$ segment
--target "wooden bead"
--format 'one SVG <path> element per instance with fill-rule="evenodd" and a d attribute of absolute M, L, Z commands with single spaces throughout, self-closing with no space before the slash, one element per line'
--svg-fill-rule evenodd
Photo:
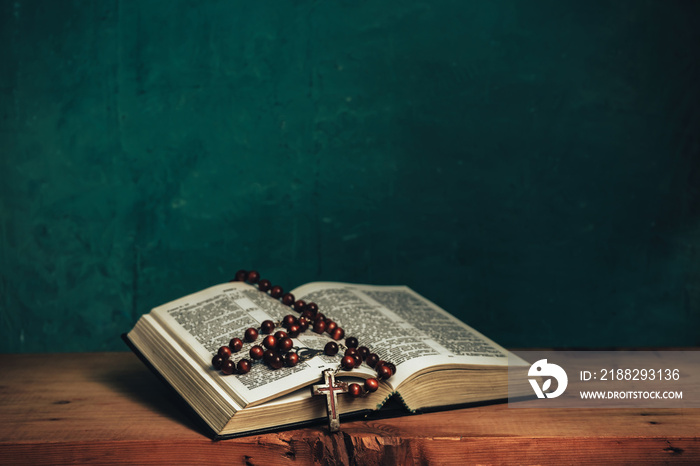
<path fill-rule="evenodd" d="M 343 338 L 345 334 L 344 329 L 340 328 L 342 327 L 337 327 L 333 332 L 331 335 L 331 337 L 335 340 L 340 340 Z"/>
<path fill-rule="evenodd" d="M 333 331 L 338 327 L 337 323 L 329 319 L 326 319 L 326 332 L 332 335 Z"/>
<path fill-rule="evenodd" d="M 258 282 L 260 278 L 260 273 L 254 270 L 248 272 L 246 277 L 246 281 L 250 283 L 254 284 Z"/>
<path fill-rule="evenodd" d="M 256 340 L 258 336 L 258 332 L 257 329 L 253 328 L 249 328 L 245 331 L 244 338 L 246 342 L 252 342 Z"/>
<path fill-rule="evenodd" d="M 392 373 L 392 375 L 395 375 L 396 373 L 396 367 L 393 363 L 389 362 L 385 362 L 385 365 L 389 367 L 391 369 Z"/>
<path fill-rule="evenodd" d="M 334 356 L 338 353 L 339 349 L 339 347 L 337 343 L 331 341 L 326 344 L 324 348 L 324 354 L 328 355 L 329 356 Z"/>
<path fill-rule="evenodd" d="M 293 315 L 289 314 L 284 317 L 282 323 L 283 327 L 288 328 L 292 325 L 296 324 L 298 323 L 297 318 Z"/>
<path fill-rule="evenodd" d="M 264 352 L 263 348 L 259 345 L 255 345 L 249 350 L 249 354 L 252 359 L 255 360 L 259 360 L 263 358 Z"/>
<path fill-rule="evenodd" d="M 258 285 L 258 289 L 263 292 L 267 292 L 271 287 L 272 286 L 270 281 L 266 279 L 263 279 L 259 281 Z"/>
<path fill-rule="evenodd" d="M 371 393 L 374 392 L 378 389 L 379 385 L 379 384 L 378 380 L 374 378 L 371 378 L 366 380 L 364 386 L 366 391 Z"/>
<path fill-rule="evenodd" d="M 287 337 L 288 337 L 288 333 L 282 330 L 278 330 L 274 335 L 274 336 L 277 340 L 281 340 Z"/>
<path fill-rule="evenodd" d="M 224 374 L 229 375 L 233 374 L 236 370 L 236 366 L 234 362 L 229 359 L 224 361 L 222 365 L 221 370 Z"/>
<path fill-rule="evenodd" d="M 293 353 L 287 353 L 285 356 L 285 362 L 288 367 L 292 367 L 296 366 L 299 360 L 299 357 L 297 353 L 291 352 Z"/>
<path fill-rule="evenodd" d="M 316 320 L 313 327 L 313 331 L 316 333 L 320 334 L 324 333 L 326 326 L 325 321 L 322 319 L 318 320 Z"/>
<path fill-rule="evenodd" d="M 358 397 L 362 395 L 363 393 L 362 387 L 359 384 L 355 383 L 351 383 L 348 387 L 348 391 L 352 397 Z"/>
<path fill-rule="evenodd" d="M 280 352 L 285 353 L 291 350 L 293 346 L 293 342 L 291 338 L 287 337 L 280 340 L 279 340 L 277 344 L 277 348 Z"/>
<path fill-rule="evenodd" d="M 295 298 L 293 294 L 289 293 L 285 293 L 282 297 L 282 303 L 288 306 L 292 306 L 295 302 Z"/>
<path fill-rule="evenodd" d="M 382 380 L 386 380 L 392 376 L 392 372 L 390 368 L 386 365 L 382 365 L 378 368 L 374 368 L 377 370 L 378 379 Z"/>
<path fill-rule="evenodd" d="M 227 346 L 221 346 L 218 351 L 218 355 L 222 356 L 222 358 L 226 359 L 230 358 L 231 354 L 232 354 L 231 349 Z"/>
<path fill-rule="evenodd" d="M 375 353 L 371 353 L 365 358 L 365 362 L 371 367 L 374 368 L 379 360 L 379 356 Z"/>
<path fill-rule="evenodd" d="M 221 355 L 218 354 L 213 357 L 212 362 L 212 366 L 217 370 L 221 369 L 222 365 L 225 360 Z"/>
<path fill-rule="evenodd" d="M 356 368 L 360 366 L 362 362 L 362 360 L 358 353 L 351 356 L 353 357 L 355 361 L 354 366 Z"/>
<path fill-rule="evenodd" d="M 311 302 L 307 304 L 305 308 L 306 309 L 312 312 L 313 316 L 314 315 L 318 312 L 318 306 L 316 303 L 312 302 Z"/>
<path fill-rule="evenodd" d="M 358 339 L 355 337 L 354 337 L 350 336 L 352 337 L 347 337 L 345 341 L 345 345 L 349 348 L 357 348 L 359 344 Z"/>
<path fill-rule="evenodd" d="M 273 331 L 275 327 L 275 323 L 270 320 L 266 320 L 261 323 L 261 332 L 264 334 L 269 334 Z"/>
<path fill-rule="evenodd" d="M 268 349 L 273 349 L 275 348 L 277 344 L 277 340 L 274 336 L 270 335 L 263 340 L 263 346 Z"/>
<path fill-rule="evenodd" d="M 271 368 L 276 370 L 282 368 L 284 364 L 282 357 L 278 354 L 275 353 L 268 361 L 268 363 Z"/>
<path fill-rule="evenodd" d="M 307 330 L 310 324 L 310 321 L 306 318 L 302 316 L 298 320 L 298 324 L 300 328 L 301 332 L 303 332 Z"/>
<path fill-rule="evenodd" d="M 325 321 L 326 317 L 323 313 L 317 313 L 310 319 L 315 322 L 321 320 Z"/>
<path fill-rule="evenodd" d="M 353 356 L 357 354 L 357 349 L 355 348 L 347 348 L 344 353 L 344 356 Z"/>
<path fill-rule="evenodd" d="M 344 369 L 348 371 L 352 370 L 355 366 L 355 360 L 353 356 L 345 356 L 341 361 L 341 365 Z"/>
<path fill-rule="evenodd" d="M 302 312 L 304 309 L 306 305 L 305 301 L 303 300 L 296 300 L 293 305 L 294 309 L 298 312 Z"/>
<path fill-rule="evenodd" d="M 243 344 L 242 340 L 239 338 L 232 338 L 229 343 L 229 347 L 233 353 L 239 352 L 242 348 Z"/>
<path fill-rule="evenodd" d="M 392 376 L 396 373 L 396 367 L 393 363 L 381 360 L 379 361 L 378 361 L 375 367 L 375 370 L 378 370 L 379 367 L 384 366 L 388 367 L 391 371 Z"/>
<path fill-rule="evenodd" d="M 284 292 L 281 286 L 273 286 L 270 290 L 270 295 L 274 298 L 276 299 L 281 298 Z"/>
<path fill-rule="evenodd" d="M 314 316 L 313 315 L 310 311 L 306 310 L 302 311 L 300 316 L 301 318 L 305 318 L 310 321 L 312 321 L 314 320 Z"/>
<path fill-rule="evenodd" d="M 295 338 L 301 333 L 301 329 L 299 325 L 295 324 L 296 325 L 291 325 L 288 329 L 289 337 L 294 338 Z"/>
<path fill-rule="evenodd" d="M 242 359 L 238 362 L 237 366 L 237 370 L 239 374 L 245 374 L 249 372 L 251 368 L 251 361 L 250 361 L 246 359 Z"/>
<path fill-rule="evenodd" d="M 240 281 L 242 282 L 246 280 L 247 276 L 247 271 L 243 270 L 240 270 L 236 272 L 234 281 Z"/>
<path fill-rule="evenodd" d="M 275 355 L 277 355 L 276 351 L 269 349 L 265 351 L 263 355 L 263 361 L 267 364 L 269 364 L 272 359 Z"/>
<path fill-rule="evenodd" d="M 358 353 L 363 360 L 365 360 L 370 353 L 370 350 L 365 346 L 361 346 L 357 348 L 358 352 Z"/>

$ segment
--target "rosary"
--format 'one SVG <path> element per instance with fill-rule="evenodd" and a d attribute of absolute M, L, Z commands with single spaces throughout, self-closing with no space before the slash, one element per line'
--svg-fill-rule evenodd
<path fill-rule="evenodd" d="M 330 432 L 339 432 L 339 413 L 337 409 L 337 393 L 348 393 L 354 397 L 365 396 L 377 390 L 379 386 L 379 380 L 386 380 L 396 373 L 396 366 L 392 363 L 380 360 L 378 355 L 365 346 L 360 346 L 357 337 L 347 337 L 344 344 L 335 342 L 344 338 L 345 332 L 336 322 L 322 314 L 315 303 L 296 300 L 293 294 L 284 292 L 280 286 L 273 286 L 269 280 L 260 278 L 260 274 L 256 271 L 239 270 L 232 281 L 246 282 L 252 285 L 257 285 L 258 290 L 268 294 L 299 313 L 299 318 L 291 314 L 285 316 L 281 322 L 276 323 L 270 320 L 263 321 L 259 328 L 247 328 L 242 338 L 233 337 L 227 346 L 221 346 L 212 360 L 213 367 L 226 375 L 237 374 L 242 375 L 248 373 L 255 362 L 261 361 L 271 369 L 276 370 L 285 366 L 293 367 L 322 353 L 328 356 L 335 356 L 342 348 L 345 352 L 336 370 L 328 369 L 323 372 L 323 384 L 314 385 L 312 389 L 313 395 L 326 395 Z M 363 386 L 357 383 L 337 382 L 334 375 L 341 369 L 349 371 L 360 366 L 363 362 L 375 369 L 377 376 L 366 380 Z M 292 340 L 310 328 L 317 334 L 327 333 L 334 341 L 329 341 L 322 350 L 295 347 Z M 242 358 L 235 362 L 231 359 L 233 354 L 240 352 L 243 348 L 244 342 L 252 345 L 249 350 L 250 359 Z M 266 335 L 259 344 L 257 340 L 261 334 Z"/>

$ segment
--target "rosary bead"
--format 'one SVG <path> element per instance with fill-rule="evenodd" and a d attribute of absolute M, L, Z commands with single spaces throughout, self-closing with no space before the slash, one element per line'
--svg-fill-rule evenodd
<path fill-rule="evenodd" d="M 227 375 L 233 374 L 236 370 L 236 364 L 230 359 L 223 362 L 221 369 L 222 372 Z"/>
<path fill-rule="evenodd" d="M 358 351 L 357 350 L 356 348 L 347 348 L 344 353 L 345 356 L 352 356 L 356 355 Z"/>
<path fill-rule="evenodd" d="M 355 354 L 351 356 L 355 359 L 355 362 L 354 367 L 356 368 L 360 366 L 362 362 L 362 358 L 358 355 L 360 354 Z"/>
<path fill-rule="evenodd" d="M 288 337 L 288 333 L 282 330 L 278 330 L 274 335 L 274 336 L 277 340 L 281 340 L 287 337 Z"/>
<path fill-rule="evenodd" d="M 245 359 L 241 359 L 238 363 L 237 365 L 237 369 L 239 374 L 245 374 L 249 372 L 251 368 L 251 363 L 249 360 Z"/>
<path fill-rule="evenodd" d="M 336 327 L 331 336 L 334 340 L 339 340 L 343 338 L 345 334 L 344 330 L 340 327 Z"/>
<path fill-rule="evenodd" d="M 341 365 L 344 369 L 348 371 L 352 370 L 355 366 L 355 360 L 353 356 L 345 356 L 341 361 Z"/>
<path fill-rule="evenodd" d="M 219 348 L 218 353 L 221 356 L 225 359 L 226 359 L 230 358 L 231 354 L 232 354 L 231 349 L 227 346 L 223 346 Z"/>
<path fill-rule="evenodd" d="M 298 324 L 302 332 L 306 331 L 308 329 L 310 322 L 308 319 L 302 316 L 298 320 Z"/>
<path fill-rule="evenodd" d="M 215 369 L 219 370 L 222 366 L 222 365 L 225 360 L 221 355 L 218 354 L 213 357 L 212 361 L 212 365 Z"/>
<path fill-rule="evenodd" d="M 371 353 L 365 358 L 365 362 L 371 367 L 374 368 L 379 360 L 379 356 L 375 353 Z"/>
<path fill-rule="evenodd" d="M 295 325 L 291 325 L 288 329 L 289 337 L 294 338 L 295 338 L 300 334 L 301 330 L 300 326 L 297 324 L 293 324 Z"/>
<path fill-rule="evenodd" d="M 359 344 L 358 339 L 354 337 L 347 337 L 345 341 L 345 345 L 349 348 L 357 348 Z"/>
<path fill-rule="evenodd" d="M 338 327 L 337 323 L 329 319 L 326 319 L 326 331 L 330 334 L 332 335 L 333 331 Z"/>
<path fill-rule="evenodd" d="M 396 367 L 393 363 L 389 362 L 385 362 L 384 365 L 389 367 L 391 369 L 392 375 L 395 375 L 396 373 Z"/>
<path fill-rule="evenodd" d="M 296 366 L 299 360 L 299 357 L 297 353 L 287 353 L 285 356 L 285 362 L 287 366 L 292 367 Z"/>
<path fill-rule="evenodd" d="M 283 360 L 281 355 L 274 353 L 276 354 L 272 355 L 268 361 L 268 363 L 271 368 L 276 370 L 282 368 L 284 364 Z"/>
<path fill-rule="evenodd" d="M 268 364 L 269 364 L 272 358 L 278 354 L 273 350 L 269 349 L 265 351 L 264 352 L 263 357 L 263 361 Z"/>
<path fill-rule="evenodd" d="M 379 384 L 377 379 L 373 378 L 371 378 L 366 380 L 364 386 L 366 391 L 370 393 L 375 392 L 378 388 Z"/>
<path fill-rule="evenodd" d="M 310 319 L 313 320 L 315 322 L 320 320 L 325 322 L 325 315 L 322 313 L 317 313 Z"/>
<path fill-rule="evenodd" d="M 261 332 L 264 334 L 269 334 L 274 330 L 275 326 L 274 322 L 270 320 L 266 320 L 261 323 Z"/>
<path fill-rule="evenodd" d="M 391 377 L 392 376 L 392 372 L 390 368 L 386 365 L 382 365 L 377 368 L 376 367 L 378 377 L 377 378 L 381 380 L 385 380 Z"/>
<path fill-rule="evenodd" d="M 280 340 L 279 341 L 277 345 L 277 348 L 280 352 L 285 353 L 291 350 L 293 346 L 293 342 L 291 338 L 287 337 Z"/>
<path fill-rule="evenodd" d="M 370 350 L 365 346 L 361 346 L 357 348 L 358 353 L 363 360 L 365 360 L 368 356 L 370 354 Z"/>
<path fill-rule="evenodd" d="M 312 302 L 311 302 L 306 305 L 306 309 L 307 309 L 312 312 L 313 316 L 314 315 L 318 312 L 318 306 L 316 303 Z"/>
<path fill-rule="evenodd" d="M 308 320 L 314 320 L 313 318 L 313 314 L 309 311 L 308 310 L 304 310 L 303 312 L 302 310 L 300 317 L 306 318 Z"/>
<path fill-rule="evenodd" d="M 324 354 L 328 355 L 329 356 L 334 356 L 338 353 L 339 349 L 339 348 L 338 344 L 332 341 L 326 344 L 324 348 Z"/>
<path fill-rule="evenodd" d="M 244 338 L 246 342 L 252 342 L 256 340 L 258 336 L 258 331 L 254 328 L 249 328 L 245 331 Z"/>
<path fill-rule="evenodd" d="M 282 326 L 286 328 L 289 328 L 290 326 L 298 323 L 296 317 L 290 314 L 284 317 L 282 322 Z"/>
<path fill-rule="evenodd" d="M 241 350 L 243 345 L 242 339 L 238 338 L 234 338 L 230 340 L 229 344 L 229 348 L 231 348 L 231 351 L 235 353 Z"/>
<path fill-rule="evenodd" d="M 274 298 L 276 299 L 281 298 L 284 292 L 281 286 L 273 286 L 270 291 L 270 295 Z"/>
<path fill-rule="evenodd" d="M 254 270 L 248 272 L 246 277 L 246 281 L 253 284 L 258 282 L 260 278 L 260 273 Z"/>
<path fill-rule="evenodd" d="M 259 360 L 263 358 L 264 352 L 263 348 L 260 345 L 256 345 L 252 347 L 251 348 L 249 352 L 250 357 L 254 360 Z"/>
<path fill-rule="evenodd" d="M 313 327 L 313 331 L 317 333 L 321 334 L 325 331 L 326 327 L 325 321 L 322 319 L 318 320 L 316 320 Z"/>
<path fill-rule="evenodd" d="M 295 298 L 293 294 L 289 293 L 285 293 L 282 297 L 282 303 L 288 306 L 292 306 L 295 302 Z"/>
<path fill-rule="evenodd" d="M 259 281 L 258 285 L 258 289 L 263 292 L 267 292 L 271 287 L 272 286 L 270 281 L 266 279 L 263 279 Z"/>
<path fill-rule="evenodd" d="M 355 383 L 351 383 L 348 387 L 348 391 L 352 397 L 358 397 L 363 394 L 362 388 L 359 384 Z"/>
<path fill-rule="evenodd" d="M 270 335 L 263 340 L 263 344 L 265 348 L 270 349 L 271 349 L 275 348 L 277 344 L 277 340 L 274 336 Z"/>
<path fill-rule="evenodd" d="M 240 270 L 236 272 L 234 281 L 245 281 L 247 277 L 247 272 L 244 270 Z"/>
<path fill-rule="evenodd" d="M 298 312 L 302 312 L 303 311 L 306 304 L 304 300 L 296 300 L 293 305 L 294 309 Z"/>

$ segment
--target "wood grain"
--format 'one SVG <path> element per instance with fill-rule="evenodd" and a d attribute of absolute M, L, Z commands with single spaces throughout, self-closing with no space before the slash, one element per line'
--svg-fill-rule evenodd
<path fill-rule="evenodd" d="M 700 461 L 700 409 L 642 409 L 553 409 L 545 410 L 513 409 L 504 404 L 379 420 L 367 420 L 344 423 L 339 434 L 328 434 L 324 427 L 314 427 L 216 442 L 211 441 L 197 422 L 189 416 L 167 388 L 131 353 L 100 353 L 96 354 L 0 355 L 0 464 L 66 464 L 77 463 L 110 464 L 194 464 L 359 464 L 580 463 L 696 463 Z"/>

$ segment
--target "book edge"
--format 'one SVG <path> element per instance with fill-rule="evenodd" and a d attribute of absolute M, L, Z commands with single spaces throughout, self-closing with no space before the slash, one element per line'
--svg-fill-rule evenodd
<path fill-rule="evenodd" d="M 214 438 L 218 434 L 212 427 L 208 425 L 190 404 L 186 400 L 165 378 L 141 352 L 133 343 L 129 338 L 127 333 L 123 333 L 121 337 L 124 342 L 149 370 L 155 375 L 157 379 L 167 387 L 169 392 L 175 396 L 176 403 L 185 409 L 186 416 L 195 423 L 196 431 L 210 438 Z"/>
<path fill-rule="evenodd" d="M 129 348 L 169 391 L 173 396 L 178 408 L 183 408 L 187 418 L 193 422 L 194 430 L 215 441 L 223 440 L 267 433 L 273 433 L 278 432 L 316 425 L 321 425 L 327 421 L 325 418 L 315 419 L 284 424 L 264 428 L 248 430 L 231 434 L 221 434 L 210 427 L 180 393 L 175 389 L 130 340 L 127 333 L 122 333 L 121 338 Z M 340 417 L 343 420 L 354 420 L 358 418 L 365 417 L 380 410 L 362 410 L 356 412 L 341 414 Z"/>

